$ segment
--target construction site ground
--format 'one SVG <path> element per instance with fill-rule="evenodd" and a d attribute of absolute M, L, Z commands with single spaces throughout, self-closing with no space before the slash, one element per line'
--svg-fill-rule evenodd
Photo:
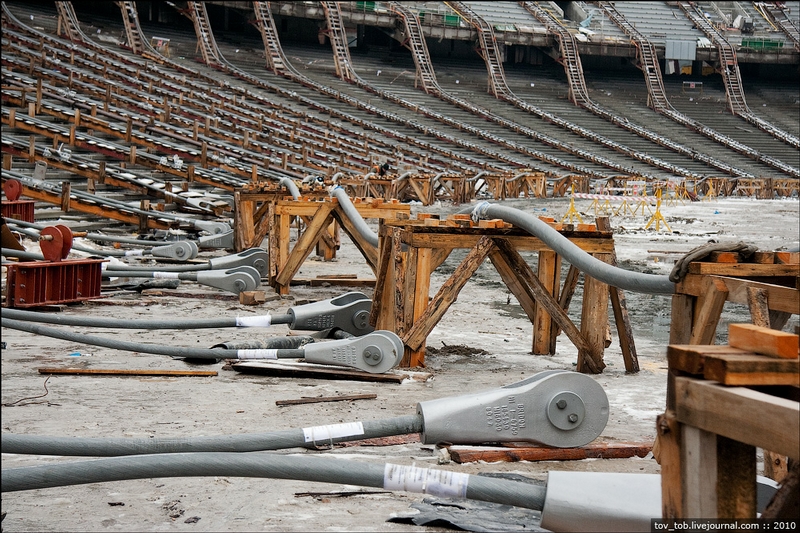
<path fill-rule="evenodd" d="M 414 415 L 417 402 L 503 386 L 551 369 L 573 370 L 578 350 L 561 334 L 555 355 L 530 355 L 532 325 L 488 261 L 481 266 L 427 340 L 426 368 L 415 368 L 415 377 L 400 384 L 258 375 L 226 369 L 224 363 L 193 365 L 169 357 L 112 350 L 2 329 L 2 430 L 19 434 L 94 437 L 185 437 L 249 433 Z M 234 477 L 144 479 L 2 494 L 3 531 L 417 531 L 422 527 L 387 521 L 390 517 L 409 513 L 426 496 L 336 484 Z M 644 230 L 648 217 L 611 217 L 619 266 L 632 271 L 668 274 L 675 258 L 710 240 L 747 242 L 765 250 L 784 250 L 798 247 L 798 198 L 771 201 L 733 198 L 664 206 L 663 213 L 673 232 Z M 670 296 L 626 293 L 641 370 L 635 374 L 626 374 L 614 325 L 611 343 L 605 353 L 606 370 L 592 378 L 602 385 L 610 400 L 610 418 L 598 442 L 653 442 L 656 416 L 664 410 L 667 372 L 666 353 L 670 322 Z M 334 286 L 317 287 L 295 286 L 285 298 L 269 293 L 265 305 L 242 306 L 235 296 L 184 282 L 178 289 L 104 292 L 100 300 L 48 309 L 52 313 L 97 317 L 175 319 L 283 313 L 290 306 L 336 296 L 351 289 Z M 660 473 L 653 457 L 570 461 L 441 464 L 435 447 L 408 436 L 377 444 L 314 450 L 292 449 L 274 453 L 334 457 L 341 460 L 434 467 L 466 473 L 517 474 L 543 483 L 551 470 Z M 223 342 L 291 334 L 285 325 L 268 328 L 139 331 L 73 328 L 87 333 L 140 342 L 205 348 Z M 335 261 L 307 260 L 300 272 L 302 279 L 332 274 L 374 275 L 345 234 Z M 215 377 L 72 376 L 39 374 L 39 368 L 218 370 Z M 506 205 L 559 219 L 568 211 L 569 199 L 511 200 Z M 70 458 L 2 454 L 2 469 L 77 460 Z M 726 343 L 727 323 L 751 321 L 747 307 L 727 304 L 718 330 L 717 343 Z M 375 393 L 376 399 L 277 406 L 278 400 Z M 467 252 L 458 250 L 432 275 L 432 295 Z M 575 203 L 588 221 L 595 218 L 588 199 Z M 413 207 L 412 211 L 456 212 L 457 206 Z M 580 312 L 580 284 L 569 313 L 577 323 Z M 795 331 L 797 314 L 784 329 Z M 445 531 L 439 524 L 427 530 Z M 63 220 L 79 227 L 77 219 Z"/>

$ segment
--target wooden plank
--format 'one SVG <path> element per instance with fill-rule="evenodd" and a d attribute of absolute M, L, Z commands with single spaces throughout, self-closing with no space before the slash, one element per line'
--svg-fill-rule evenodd
<path fill-rule="evenodd" d="M 687 516 L 684 503 L 683 474 L 684 467 L 681 450 L 682 446 L 682 426 L 678 421 L 674 412 L 668 410 L 663 414 L 658 416 L 656 425 L 657 433 L 657 438 L 653 449 L 654 457 L 661 466 L 662 514 L 663 519 L 672 519 L 683 518 Z"/>
<path fill-rule="evenodd" d="M 526 446 L 478 447 L 455 445 L 449 447 L 448 451 L 452 460 L 457 463 L 464 463 L 482 461 L 492 462 L 543 461 L 581 460 L 590 458 L 609 459 L 637 457 L 645 457 L 652 449 L 652 443 L 601 442 L 575 448 L 557 448 L 538 446 Z"/>
<path fill-rule="evenodd" d="M 796 265 L 800 264 L 800 252 L 795 252 L 779 251 L 775 253 L 775 262 L 779 264 L 787 264 Z"/>
<path fill-rule="evenodd" d="M 613 286 L 609 286 L 609 291 L 611 300 L 615 323 L 617 330 L 625 368 L 627 373 L 634 373 L 640 371 L 630 319 L 627 308 L 626 298 L 623 290 Z M 608 217 L 597 217 L 595 222 L 599 231 L 611 231 L 611 225 Z M 610 257 L 610 264 L 617 267 L 616 253 L 612 253 Z"/>
<path fill-rule="evenodd" d="M 716 263 L 739 263 L 742 259 L 741 255 L 736 252 L 730 252 L 714 251 L 709 254 L 708 261 Z"/>
<path fill-rule="evenodd" d="M 376 399 L 378 394 L 370 393 L 367 394 L 344 395 L 325 397 L 305 397 L 297 399 L 285 400 L 278 400 L 274 403 L 279 406 L 308 404 L 315 403 L 322 403 L 342 401 L 350 401 L 364 399 Z"/>
<path fill-rule="evenodd" d="M 560 284 L 562 268 L 562 257 L 556 253 L 555 258 L 553 286 L 553 297 L 555 300 L 560 302 Z M 557 323 L 551 319 L 551 324 L 548 345 L 548 354 L 555 354 L 557 346 L 557 338 L 560 332 L 560 329 Z"/>
<path fill-rule="evenodd" d="M 676 415 L 678 421 L 750 445 L 768 449 L 795 459 L 800 459 L 800 406 L 798 402 L 777 397 L 742 387 L 728 387 L 712 382 L 683 377 L 675 377 Z"/>
<path fill-rule="evenodd" d="M 766 251 L 756 251 L 751 258 L 752 262 L 762 264 L 771 264 L 775 263 L 775 253 Z"/>
<path fill-rule="evenodd" d="M 377 267 L 375 289 L 373 295 L 373 302 L 371 307 L 369 321 L 370 325 L 378 329 L 385 329 L 385 322 L 379 319 L 386 313 L 385 300 L 388 294 L 385 288 L 392 285 L 387 285 L 388 281 L 393 270 L 389 268 L 391 263 L 392 240 L 391 236 L 393 232 L 398 230 L 389 228 L 382 224 L 379 230 L 378 262 Z"/>
<path fill-rule="evenodd" d="M 231 364 L 231 369 L 242 372 L 253 373 L 271 376 L 311 378 L 393 383 L 399 384 L 412 376 L 408 373 L 394 372 L 379 374 L 374 374 L 346 368 L 302 363 L 291 364 L 290 362 L 249 361 Z"/>
<path fill-rule="evenodd" d="M 668 366 L 672 370 L 676 370 L 690 374 L 702 375 L 704 371 L 705 357 L 710 356 L 727 354 L 740 355 L 747 355 L 747 351 L 725 345 L 669 345 L 667 351 Z"/>
<path fill-rule="evenodd" d="M 776 264 L 740 263 L 734 264 L 699 262 L 693 262 L 689 264 L 689 274 L 712 275 L 742 277 L 769 277 L 792 276 L 800 276 L 800 265 L 792 264 Z"/>
<path fill-rule="evenodd" d="M 717 435 L 688 425 L 681 425 L 681 470 L 682 506 L 684 510 L 684 517 L 697 518 L 717 518 Z"/>
<path fill-rule="evenodd" d="M 415 293 L 414 324 L 409 332 L 403 339 L 406 344 L 414 350 L 418 349 L 450 306 L 454 303 L 460 291 L 469 279 L 486 258 L 494 245 L 492 240 L 488 237 L 483 237 L 468 254 L 442 286 L 432 300 L 428 303 L 428 294 L 429 282 L 424 284 L 422 278 L 429 278 L 429 273 L 425 273 L 420 270 L 420 260 L 417 261 L 418 269 L 416 278 L 417 286 Z"/>
<path fill-rule="evenodd" d="M 746 289 L 749 311 L 750 309 L 752 323 L 758 326 L 766 327 L 770 327 L 770 320 L 768 302 L 768 295 L 766 290 L 754 287 L 747 287 Z"/>
<path fill-rule="evenodd" d="M 771 329 L 767 327 L 750 324 L 729 324 L 729 345 L 735 347 L 752 351 L 756 353 L 772 357 L 788 359 L 797 359 L 800 348 L 800 344 L 798 335 Z"/>
<path fill-rule="evenodd" d="M 732 277 L 720 276 L 728 288 L 728 301 L 748 306 L 747 291 L 748 287 L 763 289 L 767 292 L 767 299 L 770 310 L 797 314 L 800 309 L 800 291 L 795 287 L 787 287 L 775 284 L 739 279 Z M 706 276 L 688 274 L 676 287 L 677 293 L 695 296 L 699 296 L 704 293 Z M 673 318 L 677 315 L 673 314 Z"/>
<path fill-rule="evenodd" d="M 533 354 L 550 354 L 551 318 L 543 306 L 537 305 L 534 320 L 533 342 L 532 351 Z M 555 288 L 560 280 L 556 281 L 555 277 L 556 253 L 552 251 L 546 251 L 544 250 L 538 253 L 538 260 L 537 277 L 541 283 L 543 288 L 552 296 L 557 293 Z"/>
<path fill-rule="evenodd" d="M 429 304 L 430 282 L 432 271 L 432 260 L 433 250 L 429 248 L 414 249 L 415 254 L 409 253 L 408 264 L 406 268 L 405 293 L 413 295 L 413 306 L 407 306 L 403 309 L 405 325 L 404 331 L 408 332 L 421 318 Z M 411 367 L 424 367 L 425 343 L 427 334 L 421 344 L 414 348 L 406 346 Z"/>
<path fill-rule="evenodd" d="M 776 359 L 766 357 L 756 354 L 716 354 L 718 355 L 705 355 L 703 367 L 703 377 L 708 380 L 717 381 L 725 385 L 740 386 L 773 385 L 788 385 L 800 387 L 800 360 Z"/>
<path fill-rule="evenodd" d="M 218 376 L 218 371 L 195 371 L 146 369 L 98 369 L 90 368 L 86 369 L 80 368 L 38 368 L 40 374 L 88 375 L 122 375 L 145 376 L 192 376 L 201 377 Z"/>
<path fill-rule="evenodd" d="M 511 242 L 515 248 L 521 251 L 533 251 L 552 250 L 549 246 L 539 239 L 531 236 L 516 236 L 504 234 L 508 230 L 477 229 L 447 228 L 452 232 L 467 231 L 475 233 L 465 235 L 461 234 L 421 233 L 417 231 L 410 232 L 408 244 L 415 247 L 446 248 L 472 248 L 483 235 L 495 236 L 505 238 Z M 611 253 L 614 249 L 613 239 L 605 238 L 567 238 L 587 253 Z M 420 227 L 414 226 L 415 231 Z M 429 229 L 439 229 L 437 228 L 425 228 Z"/>
<path fill-rule="evenodd" d="M 562 287 L 559 293 L 558 301 L 559 305 L 565 313 L 567 313 L 581 273 L 579 269 L 573 265 L 570 265 Z M 552 329 L 551 334 L 551 346 L 554 352 L 558 336 L 561 332 L 561 328 L 558 326 Z"/>
<path fill-rule="evenodd" d="M 756 519 L 757 490 L 756 483 L 756 453 L 755 446 L 747 444 L 725 437 L 717 436 L 717 516 L 726 518 L 739 519 Z"/>
<path fill-rule="evenodd" d="M 670 344 L 688 344 L 691 338 L 693 311 L 696 301 L 696 297 L 683 294 L 677 293 L 672 296 L 671 307 L 671 317 L 669 341 Z"/>
<path fill-rule="evenodd" d="M 603 360 L 603 355 L 605 347 L 605 334 L 608 321 L 608 312 L 609 290 L 608 285 L 585 273 L 584 274 L 584 286 L 580 330 L 589 346 L 578 359 L 577 368 L 578 372 L 585 372 L 600 373 L 606 365 Z M 596 254 L 596 258 L 608 262 L 609 254 Z M 593 365 L 587 365 L 590 359 Z"/>
<path fill-rule="evenodd" d="M 693 320 L 692 331 L 691 337 L 689 343 L 709 345 L 714 344 L 717 326 L 728 292 L 724 282 L 717 278 L 709 277 L 707 280 L 705 293 L 699 297 L 695 316 Z"/>
<path fill-rule="evenodd" d="M 239 191 L 234 192 L 234 208 L 235 216 L 234 220 L 235 234 L 235 251 L 240 252 L 253 246 L 255 238 L 255 233 L 253 212 L 254 203 L 250 201 L 243 199 Z"/>
<path fill-rule="evenodd" d="M 392 255 L 394 263 L 391 267 L 393 270 L 393 277 L 392 296 L 391 300 L 393 309 L 392 314 L 394 321 L 391 325 L 390 329 L 402 337 L 406 329 L 406 324 L 405 311 L 406 307 L 413 309 L 413 298 L 408 297 L 406 285 L 406 276 L 408 263 L 411 256 L 415 259 L 417 251 L 413 249 L 409 249 L 407 253 L 402 251 L 402 245 L 399 232 L 392 232 Z M 401 362 L 401 366 L 405 367 L 410 366 L 410 360 L 405 359 Z"/>

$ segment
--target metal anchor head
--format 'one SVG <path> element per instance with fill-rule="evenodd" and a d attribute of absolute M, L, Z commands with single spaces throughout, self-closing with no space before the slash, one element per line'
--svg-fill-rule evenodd
<path fill-rule="evenodd" d="M 291 308 L 287 312 L 291 317 L 290 329 L 299 329 L 319 331 L 328 329 L 337 328 L 356 336 L 364 335 L 374 330 L 369 323 L 369 316 L 372 303 L 370 298 L 359 292 L 350 292 L 334 298 Z"/>
<path fill-rule="evenodd" d="M 609 406 L 607 397 L 601 386 L 589 376 L 569 371 L 546 371 L 514 384 L 491 390 L 418 403 L 417 411 L 423 418 L 423 443 L 432 443 L 446 441 L 458 444 L 474 444 L 490 442 L 535 442 L 557 447 L 572 447 L 585 445 L 599 436 L 607 423 Z"/>

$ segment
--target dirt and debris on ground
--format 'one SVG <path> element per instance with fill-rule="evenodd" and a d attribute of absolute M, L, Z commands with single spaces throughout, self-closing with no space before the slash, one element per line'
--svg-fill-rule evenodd
<path fill-rule="evenodd" d="M 93 437 L 185 437 L 249 433 L 414 415 L 418 402 L 511 384 L 544 370 L 574 370 L 577 350 L 562 333 L 553 356 L 531 355 L 531 323 L 488 262 L 481 266 L 429 337 L 425 370 L 432 378 L 391 383 L 276 377 L 223 370 L 224 363 L 194 365 L 164 356 L 127 352 L 47 338 L 4 328 L 2 358 L 2 431 L 20 434 Z M 441 521 L 420 527 L 407 517 L 413 508 L 429 514 L 435 505 L 421 494 L 387 492 L 342 484 L 317 484 L 301 481 L 209 476 L 194 478 L 158 478 L 104 483 L 2 494 L 3 531 L 423 531 L 448 531 Z M 675 258 L 710 239 L 751 242 L 764 250 L 785 250 L 798 246 L 798 199 L 776 200 L 721 199 L 664 208 L 673 233 L 644 231 L 645 219 L 612 219 L 618 259 L 625 269 L 668 274 Z M 592 378 L 603 387 L 610 401 L 610 419 L 598 440 L 609 442 L 643 442 L 655 439 L 655 419 L 665 406 L 670 297 L 626 293 L 641 372 L 626 374 L 616 334 L 605 354 L 606 370 Z M 235 298 L 209 298 L 215 292 L 184 282 L 176 289 L 160 289 L 153 294 L 122 290 L 105 293 L 103 299 L 45 310 L 54 313 L 123 319 L 240 316 L 283 312 L 294 304 L 338 296 L 350 288 L 294 286 L 288 296 L 271 298 L 261 306 L 244 306 Z M 400 438 L 365 446 L 339 446 L 315 450 L 292 449 L 274 453 L 431 467 L 472 474 L 517 475 L 543 484 L 549 470 L 660 473 L 652 454 L 642 458 L 539 462 L 440 464 L 436 447 L 412 438 Z M 104 331 L 94 328 L 73 328 L 78 331 L 125 340 L 177 346 L 209 347 L 221 342 L 289 335 L 286 325 L 274 325 L 267 329 L 135 330 Z M 299 275 L 308 279 L 321 274 L 355 274 L 364 279 L 374 275 L 345 235 L 335 261 L 308 260 Z M 215 377 L 40 375 L 40 367 L 135 369 L 219 370 Z M 509 201 L 510 206 L 531 212 L 546 205 L 550 216 L 564 216 L 569 199 Z M 2 454 L 2 469 L 75 460 L 71 458 Z M 376 398 L 356 401 L 275 406 L 279 399 L 375 394 Z M 716 342 L 725 343 L 728 323 L 751 321 L 746 307 L 726 304 Z M 446 268 L 433 274 L 431 295 L 447 280 Z M 578 320 L 580 291 L 570 307 L 570 316 Z M 453 268 L 462 258 L 456 253 L 443 266 Z M 798 322 L 795 314 L 785 329 L 793 332 Z M 321 499 L 314 493 L 346 493 Z M 576 205 L 586 214 L 590 203 Z"/>

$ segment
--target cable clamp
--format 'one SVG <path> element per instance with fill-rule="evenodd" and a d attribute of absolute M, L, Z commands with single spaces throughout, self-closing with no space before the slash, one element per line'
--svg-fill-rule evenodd
<path fill-rule="evenodd" d="M 472 221 L 476 223 L 480 220 L 486 218 L 488 209 L 492 205 L 486 201 L 482 201 L 476 205 L 471 214 Z"/>

